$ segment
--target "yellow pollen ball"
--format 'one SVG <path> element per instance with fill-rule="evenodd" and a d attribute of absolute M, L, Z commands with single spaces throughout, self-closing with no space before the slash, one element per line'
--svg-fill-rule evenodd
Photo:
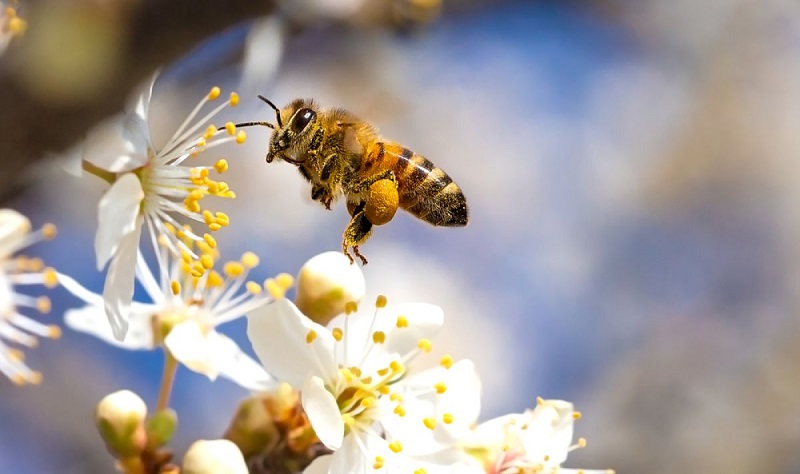
<path fill-rule="evenodd" d="M 46 314 L 50 312 L 52 308 L 51 300 L 47 296 L 42 296 L 36 299 L 36 307 L 39 312 L 43 314 Z"/>
<path fill-rule="evenodd" d="M 357 312 L 358 308 L 357 303 L 352 301 L 348 301 L 350 302 L 346 302 L 344 308 L 347 315 Z"/>
<path fill-rule="evenodd" d="M 221 275 L 216 271 L 212 270 L 208 274 L 206 285 L 210 287 L 220 287 L 223 283 L 223 279 Z"/>
<path fill-rule="evenodd" d="M 432 342 L 428 339 L 423 338 L 419 340 L 418 344 L 418 348 L 424 352 L 428 353 L 431 352 L 432 348 Z"/>
<path fill-rule="evenodd" d="M 48 223 L 49 224 L 45 224 L 42 228 L 42 233 L 45 239 L 50 240 L 56 237 L 57 233 L 57 228 L 54 224 Z"/>
<path fill-rule="evenodd" d="M 262 286 L 257 283 L 253 281 L 248 281 L 246 284 L 246 288 L 248 292 L 254 295 L 258 295 L 262 293 Z"/>
<path fill-rule="evenodd" d="M 307 344 L 311 344 L 317 337 L 317 333 L 313 330 L 311 330 L 307 333 L 306 338 L 306 342 Z"/>
<path fill-rule="evenodd" d="M 257 266 L 260 262 L 259 258 L 255 253 L 251 252 L 245 252 L 241 258 L 241 262 L 246 268 L 251 269 Z"/>
<path fill-rule="evenodd" d="M 446 384 L 443 382 L 439 382 L 434 385 L 435 390 L 438 394 L 442 394 L 446 392 L 447 388 Z"/>
<path fill-rule="evenodd" d="M 174 280 L 170 282 L 170 288 L 173 294 L 177 296 L 181 293 L 181 286 L 179 282 Z"/>
<path fill-rule="evenodd" d="M 268 278 L 264 283 L 264 287 L 273 299 L 278 300 L 284 298 L 285 294 L 285 290 L 272 278 Z"/>
<path fill-rule="evenodd" d="M 579 448 L 585 448 L 587 445 L 587 440 L 584 438 L 582 437 L 578 439 L 578 444 Z"/>
<path fill-rule="evenodd" d="M 378 469 L 382 469 L 384 465 L 384 459 L 380 456 L 376 456 L 375 459 L 373 466 L 373 469 L 378 470 Z"/>
<path fill-rule="evenodd" d="M 382 295 L 379 295 L 376 300 L 375 304 L 376 308 L 385 308 L 388 302 L 386 296 Z"/>
<path fill-rule="evenodd" d="M 376 331 L 375 333 L 374 331 L 372 338 L 374 343 L 377 344 L 381 344 L 385 343 L 386 337 L 385 333 L 381 331 Z"/>
<path fill-rule="evenodd" d="M 236 137 L 235 141 L 237 144 L 241 144 L 245 142 L 247 136 L 245 132 L 240 130 L 236 135 Z"/>
<path fill-rule="evenodd" d="M 214 231 L 214 232 L 219 231 L 222 227 L 220 224 L 216 223 L 212 223 L 208 225 L 209 230 Z"/>
<path fill-rule="evenodd" d="M 230 96 L 229 103 L 231 107 L 235 107 L 238 105 L 239 101 L 239 95 L 235 92 L 231 92 Z"/>
<path fill-rule="evenodd" d="M 49 325 L 48 328 L 47 337 L 54 339 L 59 339 L 62 335 L 62 331 L 60 327 L 53 325 Z"/>
<path fill-rule="evenodd" d="M 203 237 L 204 241 L 209 248 L 214 249 L 217 247 L 217 243 L 215 239 L 212 235 L 206 233 Z"/>
<path fill-rule="evenodd" d="M 243 274 L 245 269 L 243 265 L 239 262 L 232 261 L 226 263 L 223 268 L 224 273 L 229 277 L 238 277 Z"/>
<path fill-rule="evenodd" d="M 386 395 L 390 393 L 390 389 L 388 386 L 382 385 L 378 387 L 377 391 L 383 395 Z M 370 381 L 371 383 L 371 377 L 367 377 Z"/>
<path fill-rule="evenodd" d="M 28 382 L 34 385 L 39 385 L 42 381 L 43 377 L 41 373 L 42 372 L 35 371 L 30 374 L 27 380 L 27 382 Z"/>
<path fill-rule="evenodd" d="M 408 326 L 408 320 L 406 316 L 400 315 L 397 317 L 396 326 L 398 328 L 407 328 Z"/>
<path fill-rule="evenodd" d="M 215 86 L 211 88 L 211 89 L 207 96 L 208 100 L 212 100 L 211 101 L 215 100 L 219 97 L 221 93 L 221 89 L 219 87 Z"/>
<path fill-rule="evenodd" d="M 537 405 L 544 405 L 545 400 L 541 397 L 537 397 Z"/>
<path fill-rule="evenodd" d="M 294 277 L 287 273 L 279 273 L 275 278 L 275 280 L 279 286 L 287 290 L 293 286 L 294 281 Z"/>
<path fill-rule="evenodd" d="M 399 405 L 395 407 L 395 408 L 393 411 L 395 414 L 401 417 L 404 417 L 406 414 L 406 410 L 403 406 Z"/>
<path fill-rule="evenodd" d="M 368 220 L 374 225 L 382 225 L 388 223 L 395 215 L 399 205 L 399 196 L 396 183 L 388 179 L 382 179 L 372 184 L 369 189 L 366 199 L 365 214 Z"/>
<path fill-rule="evenodd" d="M 390 363 L 390 367 L 394 373 L 400 373 L 405 371 L 405 367 L 404 366 L 401 362 L 395 360 Z"/>
<path fill-rule="evenodd" d="M 442 421 L 446 424 L 451 424 L 454 420 L 454 415 L 450 413 L 445 413 L 442 417 Z"/>
<path fill-rule="evenodd" d="M 234 123 L 229 121 L 225 125 L 226 132 L 231 136 L 233 136 L 236 132 L 236 127 Z"/>
<path fill-rule="evenodd" d="M 58 279 L 56 271 L 52 268 L 48 268 L 43 271 L 43 283 L 45 287 L 50 288 L 55 288 L 58 284 Z"/>
<path fill-rule="evenodd" d="M 403 448 L 401 443 L 397 440 L 392 441 L 394 442 L 389 443 L 388 448 L 391 450 L 395 453 L 397 453 L 401 452 Z"/>
<path fill-rule="evenodd" d="M 418 468 L 412 473 L 415 474 L 427 474 L 427 473 L 426 469 L 422 468 Z"/>
<path fill-rule="evenodd" d="M 207 127 L 207 128 L 203 136 L 206 140 L 208 140 L 212 138 L 217 132 L 217 127 L 212 124 Z"/>
<path fill-rule="evenodd" d="M 6 351 L 6 357 L 10 360 L 14 362 L 21 362 L 24 360 L 25 356 L 23 352 L 17 349 L 10 349 Z"/>
<path fill-rule="evenodd" d="M 229 169 L 229 165 L 225 159 L 219 159 L 214 165 L 215 170 L 219 173 L 221 174 L 225 172 Z"/>
<path fill-rule="evenodd" d="M 206 254 L 202 255 L 200 260 L 203 267 L 203 268 L 207 270 L 212 268 L 214 264 L 213 258 L 209 254 Z"/>
<path fill-rule="evenodd" d="M 431 417 L 427 417 L 423 419 L 423 424 L 430 430 L 431 430 L 435 429 L 436 425 L 436 420 Z"/>
<path fill-rule="evenodd" d="M 343 331 L 342 329 L 337 327 L 338 328 L 333 328 L 332 333 L 333 336 L 336 341 L 341 341 L 343 338 Z"/>
<path fill-rule="evenodd" d="M 453 366 L 454 362 L 454 361 L 451 355 L 444 355 L 440 360 L 440 365 L 447 369 L 449 369 Z"/>
<path fill-rule="evenodd" d="M 403 399 L 402 395 L 396 392 L 395 392 L 390 395 L 390 400 L 395 402 L 402 401 Z"/>
<path fill-rule="evenodd" d="M 13 383 L 18 386 L 22 386 L 23 385 L 27 382 L 25 378 L 20 374 L 14 374 L 11 378 L 12 383 Z"/>

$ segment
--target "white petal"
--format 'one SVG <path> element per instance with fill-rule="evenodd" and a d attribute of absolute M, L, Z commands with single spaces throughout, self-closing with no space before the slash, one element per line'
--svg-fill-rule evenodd
<path fill-rule="evenodd" d="M 158 77 L 159 73 L 157 70 L 151 77 L 141 83 L 139 87 L 130 98 L 125 108 L 126 115 L 132 115 L 136 116 L 142 120 L 147 122 L 149 111 L 149 106 L 151 101 L 152 93 L 155 82 Z"/>
<path fill-rule="evenodd" d="M 129 329 L 124 340 L 120 341 L 114 337 L 105 312 L 101 306 L 87 305 L 81 308 L 68 310 L 64 316 L 65 324 L 73 330 L 92 335 L 112 345 L 129 350 L 145 350 L 153 348 L 152 332 L 150 324 L 150 317 L 142 313 L 132 314 L 129 320 Z"/>
<path fill-rule="evenodd" d="M 443 311 L 439 306 L 423 303 L 411 303 L 407 304 L 395 305 L 388 307 L 378 316 L 378 320 L 390 326 L 383 329 L 386 333 L 386 346 L 389 353 L 404 355 L 415 349 L 420 339 L 426 339 L 433 340 L 445 321 Z M 395 324 L 398 316 L 404 316 L 408 321 L 408 327 L 398 329 Z"/>
<path fill-rule="evenodd" d="M 263 369 L 262 365 L 241 350 L 234 340 L 213 330 L 208 336 L 213 363 L 217 368 L 220 375 L 227 378 L 249 390 L 261 392 L 271 390 L 277 387 L 277 382 Z"/>
<path fill-rule="evenodd" d="M 165 346 L 176 359 L 192 371 L 206 375 L 211 381 L 215 380 L 218 374 L 218 369 L 213 363 L 209 338 L 211 331 L 207 335 L 200 326 L 194 320 L 188 320 L 174 326 L 170 331 L 164 341 Z"/>
<path fill-rule="evenodd" d="M 120 114 L 102 122 L 91 129 L 84 143 L 83 150 L 83 160 L 101 169 L 114 173 L 120 173 L 130 171 L 146 164 L 148 159 L 149 139 L 147 129 L 147 123 L 135 115 Z"/>
<path fill-rule="evenodd" d="M 123 237 L 112 260 L 107 273 L 103 293 L 105 310 L 115 338 L 120 341 L 124 340 L 128 327 L 128 317 L 134 290 L 135 267 L 141 230 L 141 220 L 139 220 L 133 231 Z"/>
<path fill-rule="evenodd" d="M 18 249 L 20 243 L 31 230 L 31 223 L 23 214 L 11 209 L 0 209 L 0 257 L 5 258 Z"/>
<path fill-rule="evenodd" d="M 559 400 L 547 400 L 542 404 L 538 404 L 535 409 L 526 411 L 526 421 L 527 429 L 521 432 L 521 440 L 527 453 L 531 455 L 538 453 L 549 455 L 551 462 L 555 465 L 559 465 L 566 460 L 573 437 L 574 420 L 572 416 L 574 411 L 571 403 Z"/>
<path fill-rule="evenodd" d="M 372 468 L 374 461 L 374 456 L 378 454 L 384 454 L 385 451 L 368 450 L 366 453 L 361 450 L 357 442 L 356 434 L 349 434 L 344 440 L 341 447 L 333 453 L 331 463 L 329 470 L 329 474 L 353 474 L 370 473 L 375 472 Z M 362 443 L 366 444 L 366 440 L 362 439 Z M 381 445 L 386 446 L 385 441 Z"/>
<path fill-rule="evenodd" d="M 342 446 L 345 426 L 335 399 L 331 393 L 325 388 L 324 383 L 319 377 L 310 377 L 304 385 L 301 392 L 303 409 L 308 417 L 314 431 L 322 443 L 330 449 L 337 450 Z"/>
<path fill-rule="evenodd" d="M 98 270 L 102 270 L 105 265 L 118 249 L 122 239 L 142 225 L 139 216 L 141 203 L 144 198 L 144 194 L 138 177 L 132 173 L 128 173 L 121 176 L 110 188 L 101 199 L 98 205 L 98 228 L 95 238 L 95 248 Z"/>
<path fill-rule="evenodd" d="M 329 474 L 332 459 L 332 455 L 324 455 L 316 458 L 312 462 L 303 472 L 303 474 Z"/>
<path fill-rule="evenodd" d="M 283 299 L 252 311 L 248 314 L 248 336 L 258 357 L 269 374 L 299 389 L 309 376 L 317 375 L 331 381 L 337 374 L 338 369 L 334 357 L 334 347 L 335 341 L 329 330 L 309 319 L 300 312 L 292 302 Z M 317 337 L 310 345 L 305 341 L 310 331 L 314 331 Z"/>

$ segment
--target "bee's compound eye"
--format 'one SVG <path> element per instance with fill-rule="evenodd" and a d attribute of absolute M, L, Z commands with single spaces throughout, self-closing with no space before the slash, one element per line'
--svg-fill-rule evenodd
<path fill-rule="evenodd" d="M 312 109 L 304 108 L 297 111 L 294 116 L 292 120 L 292 127 L 294 131 L 298 133 L 304 129 L 308 123 L 312 121 L 316 116 L 316 114 Z"/>

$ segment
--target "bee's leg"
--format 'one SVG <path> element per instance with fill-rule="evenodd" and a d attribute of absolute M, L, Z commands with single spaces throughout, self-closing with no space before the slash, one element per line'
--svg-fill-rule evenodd
<path fill-rule="evenodd" d="M 370 176 L 355 184 L 352 188 L 345 191 L 347 194 L 352 193 L 359 194 L 367 192 L 372 185 L 373 184 L 381 180 L 388 179 L 397 184 L 397 180 L 392 170 L 385 170 L 383 172 Z"/>
<path fill-rule="evenodd" d="M 331 210 L 332 197 L 326 188 L 320 185 L 316 184 L 312 187 L 311 195 L 312 199 L 321 203 L 327 208 L 325 209 Z"/>
<path fill-rule="evenodd" d="M 338 161 L 338 155 L 335 153 L 329 155 L 323 160 L 322 167 L 320 173 L 320 180 L 324 182 L 328 181 Z"/>
<path fill-rule="evenodd" d="M 313 136 L 310 142 L 308 149 L 308 154 L 311 156 L 315 156 L 321 148 L 322 146 L 324 135 L 324 129 L 319 128 Z"/>
<path fill-rule="evenodd" d="M 351 265 L 354 261 L 353 257 L 349 254 L 348 249 L 352 247 L 353 254 L 359 258 L 364 266 L 368 263 L 367 259 L 359 252 L 358 246 L 366 241 L 369 237 L 371 233 L 373 225 L 367 218 L 364 211 L 364 203 L 362 202 L 353 209 L 352 217 L 343 234 L 342 247 L 342 252 L 350 259 Z"/>

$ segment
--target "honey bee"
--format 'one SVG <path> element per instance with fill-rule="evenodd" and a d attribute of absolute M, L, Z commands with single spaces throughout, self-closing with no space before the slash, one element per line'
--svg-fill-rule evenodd
<path fill-rule="evenodd" d="M 367 260 L 358 249 L 371 236 L 373 225 L 381 225 L 391 220 L 398 206 L 418 218 L 435 226 L 461 227 L 468 223 L 468 211 L 465 197 L 459 186 L 440 168 L 424 157 L 416 154 L 398 143 L 382 139 L 370 124 L 342 109 L 323 109 L 312 100 L 297 99 L 281 109 L 263 96 L 257 96 L 275 111 L 277 123 L 249 122 L 237 126 L 263 125 L 273 129 L 266 158 L 267 163 L 283 160 L 295 165 L 302 176 L 312 184 L 311 198 L 329 209 L 336 198 L 344 194 L 351 219 L 343 233 L 342 250 L 352 264 L 354 260 L 348 249 L 366 265 Z"/>

